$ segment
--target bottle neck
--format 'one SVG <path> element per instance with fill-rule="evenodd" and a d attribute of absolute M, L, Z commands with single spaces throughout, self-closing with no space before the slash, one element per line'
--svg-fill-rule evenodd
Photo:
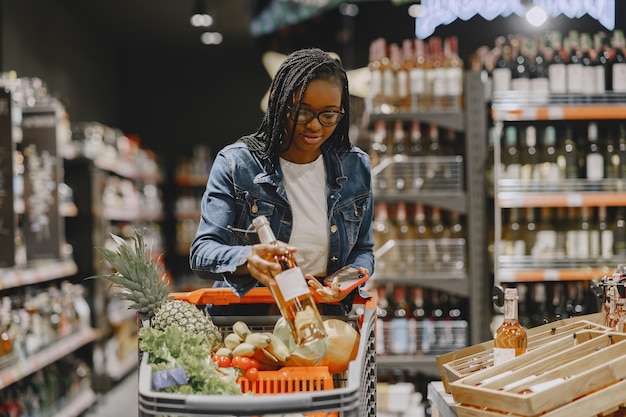
<path fill-rule="evenodd" d="M 506 298 L 504 304 L 504 321 L 513 321 L 518 322 L 518 302 L 517 298 Z"/>

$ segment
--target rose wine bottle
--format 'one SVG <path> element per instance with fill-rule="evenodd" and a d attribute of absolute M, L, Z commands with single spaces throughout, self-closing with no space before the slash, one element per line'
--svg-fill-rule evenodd
<path fill-rule="evenodd" d="M 325 329 L 319 311 L 311 294 L 305 278 L 292 253 L 285 250 L 285 254 L 273 256 L 273 260 L 281 265 L 282 272 L 274 276 L 277 285 L 269 286 L 283 316 L 288 323 L 290 327 L 295 343 L 300 347 L 310 344 L 326 337 Z M 268 219 L 264 216 L 259 216 L 252 221 L 259 239 L 263 243 L 275 244 L 277 240 L 270 226 Z"/>
<path fill-rule="evenodd" d="M 527 344 L 527 335 L 525 330 L 518 321 L 518 293 L 517 288 L 506 288 L 504 295 L 504 320 L 501 326 L 497 329 L 494 340 L 494 366 L 498 365 L 514 358 L 526 352 Z"/>

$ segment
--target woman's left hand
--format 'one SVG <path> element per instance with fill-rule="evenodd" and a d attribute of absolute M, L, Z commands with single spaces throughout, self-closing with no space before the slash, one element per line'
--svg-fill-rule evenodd
<path fill-rule="evenodd" d="M 310 274 L 306 274 L 307 281 L 309 286 L 313 288 L 318 295 L 327 303 L 335 303 L 339 302 L 345 298 L 346 294 L 342 293 L 339 289 L 338 277 L 336 277 L 331 284 L 331 286 L 324 285 L 317 280 L 314 276 Z"/>

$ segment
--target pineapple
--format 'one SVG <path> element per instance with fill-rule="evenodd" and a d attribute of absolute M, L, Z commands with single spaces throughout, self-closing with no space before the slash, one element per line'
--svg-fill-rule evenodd
<path fill-rule="evenodd" d="M 142 233 L 136 232 L 132 240 L 135 244 L 132 246 L 119 236 L 111 235 L 118 246 L 116 251 L 102 247 L 98 248 L 105 260 L 109 262 L 116 272 L 97 275 L 88 278 L 103 279 L 123 289 L 120 295 L 122 299 L 132 302 L 129 308 L 134 309 L 151 319 L 152 327 L 163 331 L 168 326 L 175 325 L 184 331 L 205 335 L 213 347 L 217 347 L 221 341 L 219 329 L 206 314 L 193 304 L 188 302 L 169 298 L 170 288 L 163 267 L 154 259 L 150 249 L 147 252 Z"/>

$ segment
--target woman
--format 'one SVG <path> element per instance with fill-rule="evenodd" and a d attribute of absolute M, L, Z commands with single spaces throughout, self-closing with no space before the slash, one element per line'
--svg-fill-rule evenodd
<path fill-rule="evenodd" d="M 303 49 L 290 54 L 279 68 L 271 85 L 268 109 L 257 132 L 243 137 L 235 143 L 227 146 L 216 155 L 201 205 L 201 217 L 198 230 L 190 251 L 190 266 L 198 277 L 220 280 L 215 285 L 231 287 L 240 297 L 259 283 L 268 286 L 281 268 L 277 263 L 267 260 L 272 255 L 294 250 L 298 265 L 307 275 L 309 282 L 327 302 L 340 304 L 343 314 L 351 308 L 353 293 L 348 296 L 338 291 L 336 284 L 329 288 L 321 285 L 319 280 L 347 264 L 373 273 L 374 265 L 372 230 L 373 202 L 369 156 L 365 152 L 351 145 L 348 135 L 349 121 L 349 96 L 347 76 L 339 60 L 318 49 Z M 254 244 L 246 229 L 250 229 L 253 218 L 260 215 L 267 216 L 280 245 Z M 245 314 L 263 314 L 258 309 L 247 306 Z M 338 314 L 329 304 L 322 312 L 326 314 Z M 235 314 L 234 307 L 218 314 Z"/>

